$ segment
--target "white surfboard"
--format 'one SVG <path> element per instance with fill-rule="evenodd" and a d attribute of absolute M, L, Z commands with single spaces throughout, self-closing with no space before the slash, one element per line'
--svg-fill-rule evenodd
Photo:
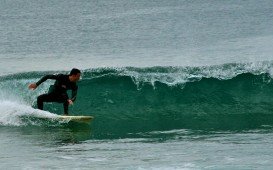
<path fill-rule="evenodd" d="M 53 118 L 56 120 L 67 121 L 67 122 L 72 121 L 76 122 L 87 123 L 91 122 L 92 118 L 93 119 L 95 118 L 92 116 L 69 116 L 59 115 Z"/>

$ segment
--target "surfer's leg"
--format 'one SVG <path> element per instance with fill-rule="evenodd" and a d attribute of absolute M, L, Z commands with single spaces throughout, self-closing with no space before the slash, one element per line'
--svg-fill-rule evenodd
<path fill-rule="evenodd" d="M 67 93 L 63 94 L 62 95 L 63 100 L 64 114 L 67 115 L 68 115 L 68 108 L 69 104 L 68 101 L 68 97 Z"/>
<path fill-rule="evenodd" d="M 68 115 L 68 104 L 69 106 L 68 101 L 65 101 L 63 104 L 64 110 L 64 114 L 67 115 Z"/>
<path fill-rule="evenodd" d="M 37 97 L 37 103 L 38 109 L 43 110 L 43 103 L 46 98 L 47 98 L 48 94 L 43 94 Z"/>
<path fill-rule="evenodd" d="M 43 110 L 43 102 L 53 102 L 55 100 L 53 95 L 50 95 L 46 93 L 47 94 L 43 94 L 37 97 L 37 103 L 38 109 Z"/>
<path fill-rule="evenodd" d="M 64 115 L 68 115 L 68 107 L 69 105 L 68 100 L 68 96 L 65 92 L 64 94 L 58 95 L 57 99 L 56 97 L 57 102 L 62 103 L 63 103 L 64 111 Z"/>

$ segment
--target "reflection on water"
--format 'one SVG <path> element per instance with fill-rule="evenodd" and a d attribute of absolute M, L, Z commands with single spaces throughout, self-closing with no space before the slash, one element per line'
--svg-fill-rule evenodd
<path fill-rule="evenodd" d="M 17 141 L 28 139 L 29 142 L 34 144 L 43 145 L 53 145 L 53 146 L 57 145 L 76 144 L 88 140 L 92 138 L 92 129 L 90 124 L 76 123 L 69 123 L 67 124 L 63 124 L 59 126 L 34 126 L 12 127 L 0 127 L 1 134 L 7 136 L 7 137 L 11 135 L 14 137 L 15 136 L 18 138 Z M 19 139 L 22 138 L 24 139 Z"/>

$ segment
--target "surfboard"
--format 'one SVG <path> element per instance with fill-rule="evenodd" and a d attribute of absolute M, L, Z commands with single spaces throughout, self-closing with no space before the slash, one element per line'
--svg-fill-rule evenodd
<path fill-rule="evenodd" d="M 53 118 L 56 120 L 65 121 L 70 122 L 70 121 L 83 123 L 87 123 L 91 122 L 92 118 L 93 119 L 95 118 L 92 116 L 69 116 L 59 115 Z"/>

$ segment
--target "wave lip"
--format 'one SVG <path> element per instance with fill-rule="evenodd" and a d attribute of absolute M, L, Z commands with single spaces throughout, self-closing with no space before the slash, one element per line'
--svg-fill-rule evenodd
<path fill-rule="evenodd" d="M 241 74 L 250 73 L 256 75 L 267 73 L 273 78 L 273 61 L 261 61 L 263 62 L 243 63 L 231 63 L 220 65 L 207 66 L 189 67 L 183 67 L 175 66 L 163 67 L 159 66 L 151 67 L 138 68 L 134 67 L 114 68 L 105 68 L 89 69 L 84 71 L 84 79 L 93 79 L 111 77 L 130 77 L 135 84 L 139 87 L 147 83 L 153 85 L 158 82 L 171 86 L 182 85 L 188 82 L 192 82 L 201 80 L 203 78 L 215 78 L 220 80 L 224 80 L 231 79 Z"/>

